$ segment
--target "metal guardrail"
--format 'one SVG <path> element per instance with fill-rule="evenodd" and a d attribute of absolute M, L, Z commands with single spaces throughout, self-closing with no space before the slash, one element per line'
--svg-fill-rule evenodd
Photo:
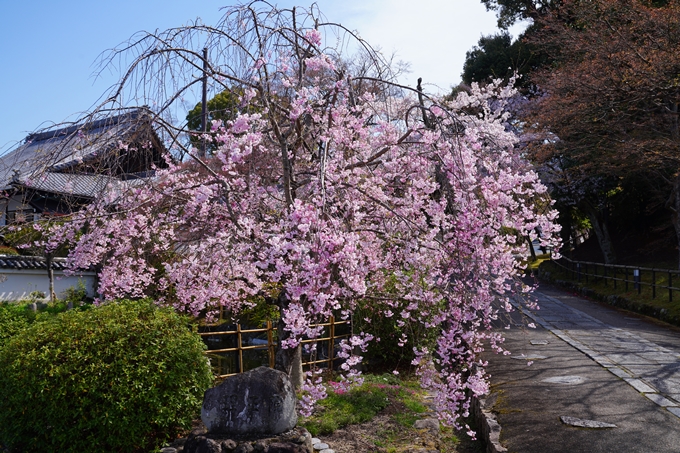
<path fill-rule="evenodd" d="M 587 284 L 591 278 L 595 281 L 602 281 L 606 287 L 611 283 L 616 290 L 620 284 L 628 292 L 630 284 L 640 295 L 644 287 L 649 288 L 653 299 L 657 297 L 657 289 L 668 291 L 668 301 L 673 302 L 673 292 L 680 291 L 680 288 L 672 286 L 674 281 L 680 281 L 680 270 L 676 270 L 623 265 L 619 265 L 573 260 L 563 257 L 552 262 L 571 273 L 571 279 L 579 282 L 583 279 Z"/>
<path fill-rule="evenodd" d="M 266 351 L 266 359 L 261 356 L 250 361 L 258 364 L 256 366 L 267 365 L 273 369 L 275 365 L 276 328 L 271 321 L 267 321 L 266 327 L 253 329 L 242 329 L 241 324 L 236 324 L 234 330 L 224 330 L 199 332 L 200 336 L 204 337 L 209 347 L 204 353 L 210 358 L 212 363 L 218 370 L 218 377 L 223 378 L 247 371 L 244 359 L 244 352 L 251 351 Z M 311 344 L 316 346 L 311 354 L 307 354 L 308 360 L 303 362 L 303 366 L 314 366 L 325 363 L 329 370 L 333 370 L 333 361 L 340 359 L 335 356 L 335 340 L 351 337 L 351 324 L 349 320 L 337 321 L 331 316 L 328 322 L 309 326 L 327 328 L 327 335 L 319 338 L 302 340 L 302 345 Z M 223 337 L 235 335 L 234 346 L 223 348 L 210 349 L 210 340 L 225 343 L 218 337 Z M 266 339 L 252 339 L 248 341 L 252 344 L 244 344 L 244 337 L 252 334 L 266 335 Z M 320 343 L 322 347 L 326 343 L 325 358 L 318 358 L 317 354 Z M 347 326 L 350 333 L 337 334 L 336 330 L 337 326 Z M 238 372 L 221 373 L 222 370 L 238 369 Z"/>

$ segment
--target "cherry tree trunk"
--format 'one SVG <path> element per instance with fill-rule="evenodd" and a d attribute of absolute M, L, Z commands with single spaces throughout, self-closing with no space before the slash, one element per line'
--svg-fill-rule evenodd
<path fill-rule="evenodd" d="M 532 242 L 529 236 L 527 236 L 525 237 L 527 244 L 528 242 L 528 246 L 531 256 L 531 258 L 534 262 L 537 258 L 536 253 Z"/>
<path fill-rule="evenodd" d="M 293 385 L 296 390 L 302 386 L 304 376 L 302 366 L 302 349 L 301 344 L 294 348 L 289 348 L 285 349 L 281 347 L 281 342 L 290 337 L 290 333 L 284 330 L 285 323 L 280 319 L 277 326 L 279 346 L 277 348 L 275 358 L 275 369 L 286 373 L 289 377 Z"/>
<path fill-rule="evenodd" d="M 586 204 L 585 209 L 594 231 L 597 240 L 603 255 L 606 264 L 612 264 L 616 263 L 616 257 L 613 245 L 603 210 L 596 208 L 589 204 Z"/>
<path fill-rule="evenodd" d="M 49 285 L 49 289 L 48 287 L 50 302 L 56 302 L 56 295 L 54 289 L 54 282 L 53 259 L 53 253 L 48 253 L 44 256 L 46 256 L 46 263 Z"/>
<path fill-rule="evenodd" d="M 291 382 L 296 390 L 300 388 L 304 381 L 304 376 L 302 366 L 302 348 L 301 344 L 294 348 L 283 348 L 282 343 L 291 337 L 291 333 L 285 329 L 284 314 L 289 305 L 289 301 L 285 292 L 281 292 L 276 300 L 276 304 L 279 308 L 280 317 L 277 325 L 278 343 L 275 358 L 275 369 L 286 373 L 289 377 Z"/>

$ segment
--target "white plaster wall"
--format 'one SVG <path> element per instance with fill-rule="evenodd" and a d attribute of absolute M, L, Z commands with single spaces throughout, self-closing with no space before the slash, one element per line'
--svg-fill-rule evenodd
<path fill-rule="evenodd" d="M 33 269 L 29 270 L 0 269 L 0 300 L 15 301 L 29 298 L 30 293 L 34 291 L 42 291 L 49 297 L 49 281 L 46 270 Z M 54 287 L 57 297 L 63 297 L 63 292 L 71 287 L 77 288 L 78 283 L 81 279 L 84 283 L 89 297 L 94 297 L 95 293 L 94 285 L 95 281 L 95 274 L 90 272 L 79 276 L 65 276 L 61 271 L 54 271 Z"/>

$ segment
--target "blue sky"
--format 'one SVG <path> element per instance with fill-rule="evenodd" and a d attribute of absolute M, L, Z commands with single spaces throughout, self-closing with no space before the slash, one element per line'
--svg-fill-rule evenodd
<path fill-rule="evenodd" d="M 117 46 L 139 31 L 161 30 L 182 25 L 200 17 L 204 23 L 215 24 L 222 14 L 219 8 L 237 3 L 229 0 L 176 1 L 172 0 L 118 0 L 114 2 L 71 0 L 0 0 L 0 15 L 3 19 L 0 30 L 0 153 L 8 151 L 32 131 L 59 122 L 77 119 L 84 112 L 88 111 L 119 77 L 118 73 L 107 72 L 94 78 L 97 59 L 102 52 Z M 397 59 L 410 62 L 412 71 L 401 82 L 413 86 L 420 76 L 446 91 L 459 82 L 466 51 L 476 44 L 480 36 L 496 32 L 495 16 L 484 8 L 479 0 L 321 0 L 316 3 L 329 20 L 341 23 L 351 29 L 358 30 L 362 37 L 389 54 L 396 51 Z M 309 6 L 309 1 L 271 0 L 281 7 Z"/>

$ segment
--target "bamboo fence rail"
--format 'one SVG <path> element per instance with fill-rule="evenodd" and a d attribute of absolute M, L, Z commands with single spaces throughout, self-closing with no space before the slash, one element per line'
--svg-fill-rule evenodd
<path fill-rule="evenodd" d="M 267 359 L 256 366 L 267 365 L 274 369 L 276 342 L 276 328 L 271 321 L 267 321 L 266 326 L 262 328 L 244 329 L 237 323 L 234 330 L 203 331 L 198 333 L 206 340 L 215 340 L 219 341 L 219 337 L 235 336 L 234 346 L 223 348 L 210 349 L 210 342 L 206 341 L 209 347 L 204 353 L 211 359 L 213 366 L 217 368 L 219 377 L 223 378 L 247 371 L 244 358 L 244 352 L 251 351 L 267 351 Z M 316 324 L 309 327 L 323 327 L 327 334 L 315 339 L 307 339 L 302 341 L 303 345 L 314 345 L 307 361 L 303 361 L 303 367 L 315 366 L 324 364 L 329 370 L 333 370 L 333 362 L 340 359 L 335 356 L 335 341 L 351 337 L 351 324 L 350 320 L 337 321 L 332 316 L 327 323 Z M 254 334 L 266 334 L 266 344 L 244 344 L 244 336 Z M 326 357 L 318 358 L 318 350 L 320 345 L 323 349 L 324 342 L 326 346 Z M 338 326 L 347 326 L 348 333 L 338 334 L 336 330 Z M 225 369 L 229 369 L 237 368 L 235 372 L 222 373 Z M 231 354 L 235 355 L 230 359 L 224 354 Z M 259 343 L 265 340 L 259 339 Z"/>

